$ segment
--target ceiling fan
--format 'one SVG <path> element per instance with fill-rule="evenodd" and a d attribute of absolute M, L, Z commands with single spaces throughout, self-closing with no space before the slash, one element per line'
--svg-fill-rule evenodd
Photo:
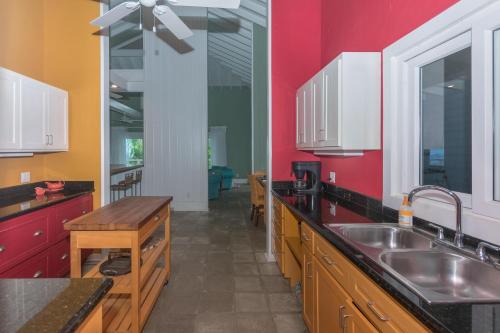
<path fill-rule="evenodd" d="M 153 15 L 162 23 L 179 39 L 184 39 L 193 35 L 193 33 L 189 28 L 175 13 L 169 6 L 156 4 L 158 0 L 139 0 L 137 1 L 126 1 L 116 6 L 101 16 L 91 21 L 91 24 L 105 28 L 120 20 L 130 14 L 142 8 L 142 6 L 153 8 Z M 176 6 L 186 6 L 205 7 L 226 8 L 235 9 L 239 8 L 240 0 L 167 0 L 169 4 Z M 156 26 L 153 24 L 153 31 L 156 31 Z"/>

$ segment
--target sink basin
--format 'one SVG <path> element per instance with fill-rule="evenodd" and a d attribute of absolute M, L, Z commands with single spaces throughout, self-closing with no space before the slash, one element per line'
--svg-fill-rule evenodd
<path fill-rule="evenodd" d="M 414 231 L 394 226 L 380 225 L 350 225 L 339 227 L 339 231 L 342 236 L 352 241 L 372 248 L 385 249 L 431 249 L 434 245 L 432 240 Z"/>
<path fill-rule="evenodd" d="M 470 258 L 442 250 L 434 251 L 385 252 L 380 255 L 380 261 L 398 274 L 402 280 L 406 280 L 413 285 L 414 289 L 430 302 L 454 302 L 461 300 L 479 302 L 492 302 L 500 300 L 500 289 L 497 284 L 500 279 L 500 271 L 491 266 Z"/>

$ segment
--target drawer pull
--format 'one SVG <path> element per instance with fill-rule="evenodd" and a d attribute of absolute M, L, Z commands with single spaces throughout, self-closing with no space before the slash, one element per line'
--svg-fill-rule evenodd
<path fill-rule="evenodd" d="M 310 273 L 311 271 L 310 266 L 311 268 L 312 262 L 313 261 L 309 261 L 308 263 L 307 261 L 306 268 L 306 278 L 310 278 L 309 279 L 313 277 L 312 273 Z"/>
<path fill-rule="evenodd" d="M 38 278 L 44 273 L 41 271 L 37 271 L 33 276 L 33 278 Z"/>
<path fill-rule="evenodd" d="M 65 218 L 67 219 L 63 219 L 62 222 L 62 224 L 64 224 L 70 221 L 68 220 L 70 219 Z"/>
<path fill-rule="evenodd" d="M 84 210 L 82 211 L 82 215 L 84 215 L 88 212 L 85 210 Z"/>
<path fill-rule="evenodd" d="M 159 221 L 160 217 L 159 215 L 156 215 L 154 218 L 155 221 Z"/>
<path fill-rule="evenodd" d="M 39 230 L 37 231 L 33 234 L 34 237 L 38 237 L 44 234 L 43 233 L 41 230 Z"/>
<path fill-rule="evenodd" d="M 321 259 L 326 263 L 331 266 L 331 265 L 335 265 L 335 262 L 330 259 L 329 256 L 322 252 L 318 246 L 317 249 L 317 250 L 320 255 Z"/>
<path fill-rule="evenodd" d="M 66 253 L 62 255 L 60 259 L 63 260 L 67 259 L 68 258 L 68 254 Z"/>
<path fill-rule="evenodd" d="M 343 324 L 343 319 L 345 306 L 344 305 L 340 305 L 342 306 L 339 306 L 339 327 L 342 329 L 344 325 Z"/>
<path fill-rule="evenodd" d="M 307 235 L 306 233 L 302 233 L 302 238 L 306 241 L 310 241 L 310 239 Z"/>
<path fill-rule="evenodd" d="M 7 248 L 3 245 L 0 245 L 0 253 L 4 252 L 6 249 Z"/>
<path fill-rule="evenodd" d="M 378 310 L 376 309 L 373 301 L 368 301 L 367 304 L 370 310 L 382 321 L 389 321 L 389 317 L 378 312 Z"/>
<path fill-rule="evenodd" d="M 345 333 L 346 333 L 347 323 L 347 319 L 352 316 L 350 315 L 343 315 L 342 322 L 342 332 Z"/>

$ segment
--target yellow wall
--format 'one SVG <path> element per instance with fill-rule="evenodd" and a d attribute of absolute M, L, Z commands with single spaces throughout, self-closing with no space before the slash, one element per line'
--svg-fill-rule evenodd
<path fill-rule="evenodd" d="M 5 2 L 0 12 L 0 45 L 8 47 L 0 48 L 0 65 L 41 80 L 69 92 L 69 152 L 36 155 L 32 158 L 0 158 L 0 187 L 18 184 L 20 171 L 31 171 L 32 181 L 47 179 L 80 180 L 91 180 L 95 181 L 94 207 L 98 207 L 100 202 L 100 51 L 99 36 L 95 34 L 96 30 L 88 22 L 99 15 L 99 2 L 91 0 L 18 0 Z"/>

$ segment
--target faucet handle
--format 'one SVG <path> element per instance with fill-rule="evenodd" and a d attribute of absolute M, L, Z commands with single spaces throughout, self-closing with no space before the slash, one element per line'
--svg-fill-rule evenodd
<path fill-rule="evenodd" d="M 500 247 L 498 246 L 492 245 L 488 243 L 484 242 L 480 241 L 476 250 L 476 254 L 482 262 L 483 261 L 487 261 L 490 259 L 487 253 L 486 252 L 486 248 L 491 249 L 489 250 L 500 252 Z"/>
<path fill-rule="evenodd" d="M 437 231 L 436 239 L 441 240 L 445 239 L 444 238 L 444 231 L 443 227 L 437 225 L 429 222 L 428 227 Z"/>

